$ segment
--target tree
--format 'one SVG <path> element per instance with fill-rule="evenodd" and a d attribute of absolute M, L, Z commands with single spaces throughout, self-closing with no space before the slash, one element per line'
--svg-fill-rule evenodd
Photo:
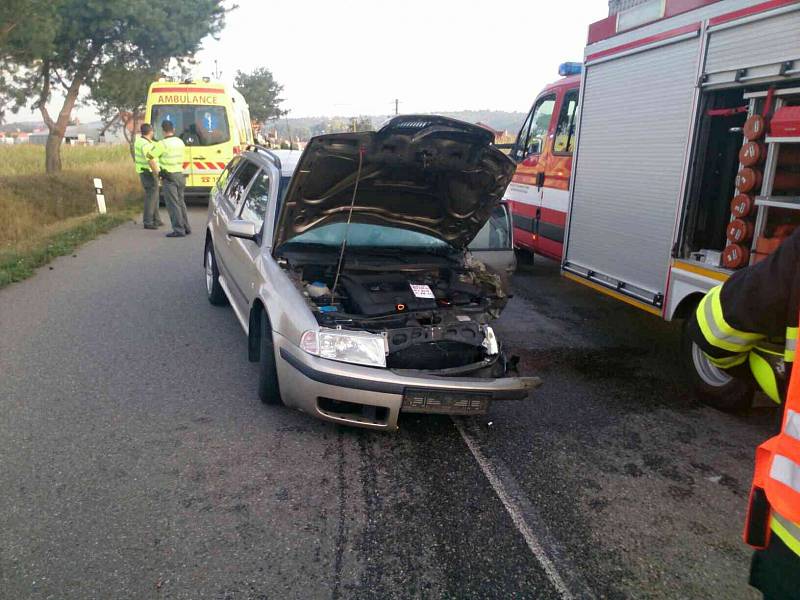
<path fill-rule="evenodd" d="M 10 99 L 16 109 L 33 100 L 31 107 L 39 110 L 49 131 L 46 147 L 46 171 L 52 172 L 61 170 L 61 145 L 69 119 L 83 87 L 95 84 L 107 64 L 129 69 L 155 68 L 174 58 L 190 57 L 198 50 L 202 39 L 219 33 L 223 27 L 226 10 L 222 0 L 50 0 L 42 25 L 47 34 L 28 37 L 19 33 L 17 27 L 1 43 L 0 51 L 7 60 L 6 75 L 0 81 L 0 93 Z M 54 88 L 60 90 L 65 98 L 57 115 L 51 115 L 46 103 L 51 100 Z M 28 18 L 26 29 L 32 27 Z"/>
<path fill-rule="evenodd" d="M 123 134 L 129 146 L 131 156 L 133 156 L 135 135 L 143 119 L 148 87 L 150 83 L 157 79 L 159 73 L 159 69 L 138 69 L 132 70 L 112 64 L 102 66 L 98 76 L 91 86 L 91 97 L 106 125 L 103 131 L 117 124 L 121 125 Z"/>
<path fill-rule="evenodd" d="M 254 122 L 259 123 L 285 115 L 288 111 L 282 110 L 279 106 L 284 100 L 278 97 L 284 87 L 276 82 L 270 70 L 266 68 L 258 68 L 248 74 L 237 70 L 235 78 L 235 87 L 244 97 L 248 104 L 251 118 Z"/>

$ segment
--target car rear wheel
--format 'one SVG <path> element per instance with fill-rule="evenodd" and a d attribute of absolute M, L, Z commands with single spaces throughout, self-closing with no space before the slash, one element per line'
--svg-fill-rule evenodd
<path fill-rule="evenodd" d="M 260 366 L 258 390 L 259 397 L 264 404 L 275 405 L 282 405 L 283 403 L 281 398 L 276 363 L 274 347 L 271 328 L 265 313 L 260 320 Z"/>
<path fill-rule="evenodd" d="M 751 378 L 747 375 L 746 368 L 738 367 L 731 370 L 722 370 L 711 363 L 708 358 L 698 345 L 691 340 L 684 326 L 683 345 L 684 358 L 690 373 L 695 393 L 702 402 L 719 410 L 727 412 L 739 412 L 749 409 L 752 404 L 755 389 Z"/>
<path fill-rule="evenodd" d="M 224 291 L 221 286 L 219 280 L 219 274 L 214 254 L 212 242 L 209 240 L 206 245 L 205 254 L 205 275 L 207 294 L 208 299 L 211 304 L 217 306 L 222 306 L 227 305 L 228 301 Z"/>

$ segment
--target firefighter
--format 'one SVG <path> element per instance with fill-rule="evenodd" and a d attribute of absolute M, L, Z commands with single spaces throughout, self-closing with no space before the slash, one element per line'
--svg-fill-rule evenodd
<path fill-rule="evenodd" d="M 759 446 L 756 453 L 755 469 L 744 535 L 745 541 L 756 549 L 751 563 L 750 584 L 762 592 L 766 600 L 800 599 L 800 368 L 793 369 L 800 313 L 800 227 L 774 253 L 759 263 L 735 273 L 722 285 L 711 290 L 703 299 L 688 324 L 690 334 L 712 363 L 723 369 L 730 369 L 747 362 L 757 382 L 772 399 L 779 403 L 784 396 L 783 417 L 779 433 Z M 778 339 L 783 339 L 783 358 L 786 378 L 779 378 L 780 368 L 772 368 L 761 345 Z M 789 380 L 788 390 L 783 383 Z"/>
<path fill-rule="evenodd" d="M 173 238 L 182 237 L 191 233 L 184 197 L 185 179 L 182 166 L 183 162 L 185 145 L 181 139 L 175 135 L 174 125 L 169 120 L 165 120 L 160 124 L 165 138 L 152 146 L 147 154 L 147 159 L 158 159 L 163 183 L 164 195 L 173 230 L 165 236 Z"/>
<path fill-rule="evenodd" d="M 153 127 L 147 123 L 143 123 L 140 128 L 140 136 L 134 141 L 134 153 L 135 167 L 140 179 L 144 192 L 143 225 L 145 229 L 156 229 L 163 225 L 158 208 L 158 181 L 159 167 L 156 159 L 148 159 L 147 154 L 153 143 Z"/>

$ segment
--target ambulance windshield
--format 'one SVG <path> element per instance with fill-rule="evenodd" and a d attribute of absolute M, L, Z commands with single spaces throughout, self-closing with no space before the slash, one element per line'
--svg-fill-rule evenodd
<path fill-rule="evenodd" d="M 227 142 L 230 138 L 229 126 L 225 109 L 221 106 L 189 105 L 155 105 L 152 109 L 152 123 L 155 133 L 155 140 L 163 139 L 163 133 L 161 127 L 162 121 L 167 120 L 173 123 L 177 135 L 189 146 L 209 146 Z"/>

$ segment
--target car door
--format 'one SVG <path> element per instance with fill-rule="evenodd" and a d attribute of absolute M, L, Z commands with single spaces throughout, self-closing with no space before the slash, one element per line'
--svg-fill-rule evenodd
<path fill-rule="evenodd" d="M 218 269 L 224 280 L 229 292 L 229 298 L 240 310 L 246 303 L 246 296 L 243 290 L 238 286 L 235 274 L 238 268 L 235 261 L 240 260 L 235 251 L 236 238 L 227 235 L 230 222 L 237 218 L 248 189 L 259 169 L 258 165 L 247 159 L 243 159 L 240 166 L 231 175 L 225 191 L 217 205 L 217 235 L 215 246 Z"/>
<path fill-rule="evenodd" d="M 252 240 L 237 238 L 232 238 L 230 248 L 232 257 L 231 266 L 231 275 L 234 279 L 236 287 L 241 290 L 248 309 L 251 305 L 260 285 L 260 277 L 257 263 L 264 238 L 263 233 L 264 223 L 268 212 L 274 204 L 273 183 L 277 185 L 278 180 L 269 168 L 262 168 L 253 178 L 237 216 L 238 219 L 254 223 L 259 234 L 258 239 Z"/>
<path fill-rule="evenodd" d="M 526 121 L 527 127 L 522 129 L 514 148 L 514 157 L 518 162 L 516 173 L 507 193 L 507 197 L 513 202 L 515 237 L 521 241 L 521 245 L 534 250 L 538 250 L 538 225 L 541 214 L 542 196 L 545 174 L 546 160 L 550 147 L 548 135 L 551 125 L 552 117 L 556 101 L 556 93 L 549 92 L 537 98 Z"/>
<path fill-rule="evenodd" d="M 218 208 L 220 203 L 223 199 L 226 192 L 231 175 L 234 173 L 240 164 L 242 158 L 237 156 L 228 163 L 218 179 L 210 194 L 209 205 L 209 223 L 216 229 L 219 225 L 219 212 Z"/>
<path fill-rule="evenodd" d="M 516 268 L 516 259 L 513 247 L 511 212 L 508 205 L 504 202 L 495 207 L 489 219 L 469 245 L 469 249 L 471 254 L 486 265 L 489 270 L 499 275 L 505 288 L 509 289 L 509 280 Z"/>
<path fill-rule="evenodd" d="M 569 182 L 575 138 L 576 114 L 579 88 L 574 88 L 563 90 L 557 110 L 558 118 L 554 123 L 553 132 L 548 136 L 552 141 L 548 146 L 544 160 L 544 173 L 543 184 L 540 190 L 540 205 L 537 221 L 537 252 L 557 260 L 561 259 L 562 255 L 569 195 Z"/>

